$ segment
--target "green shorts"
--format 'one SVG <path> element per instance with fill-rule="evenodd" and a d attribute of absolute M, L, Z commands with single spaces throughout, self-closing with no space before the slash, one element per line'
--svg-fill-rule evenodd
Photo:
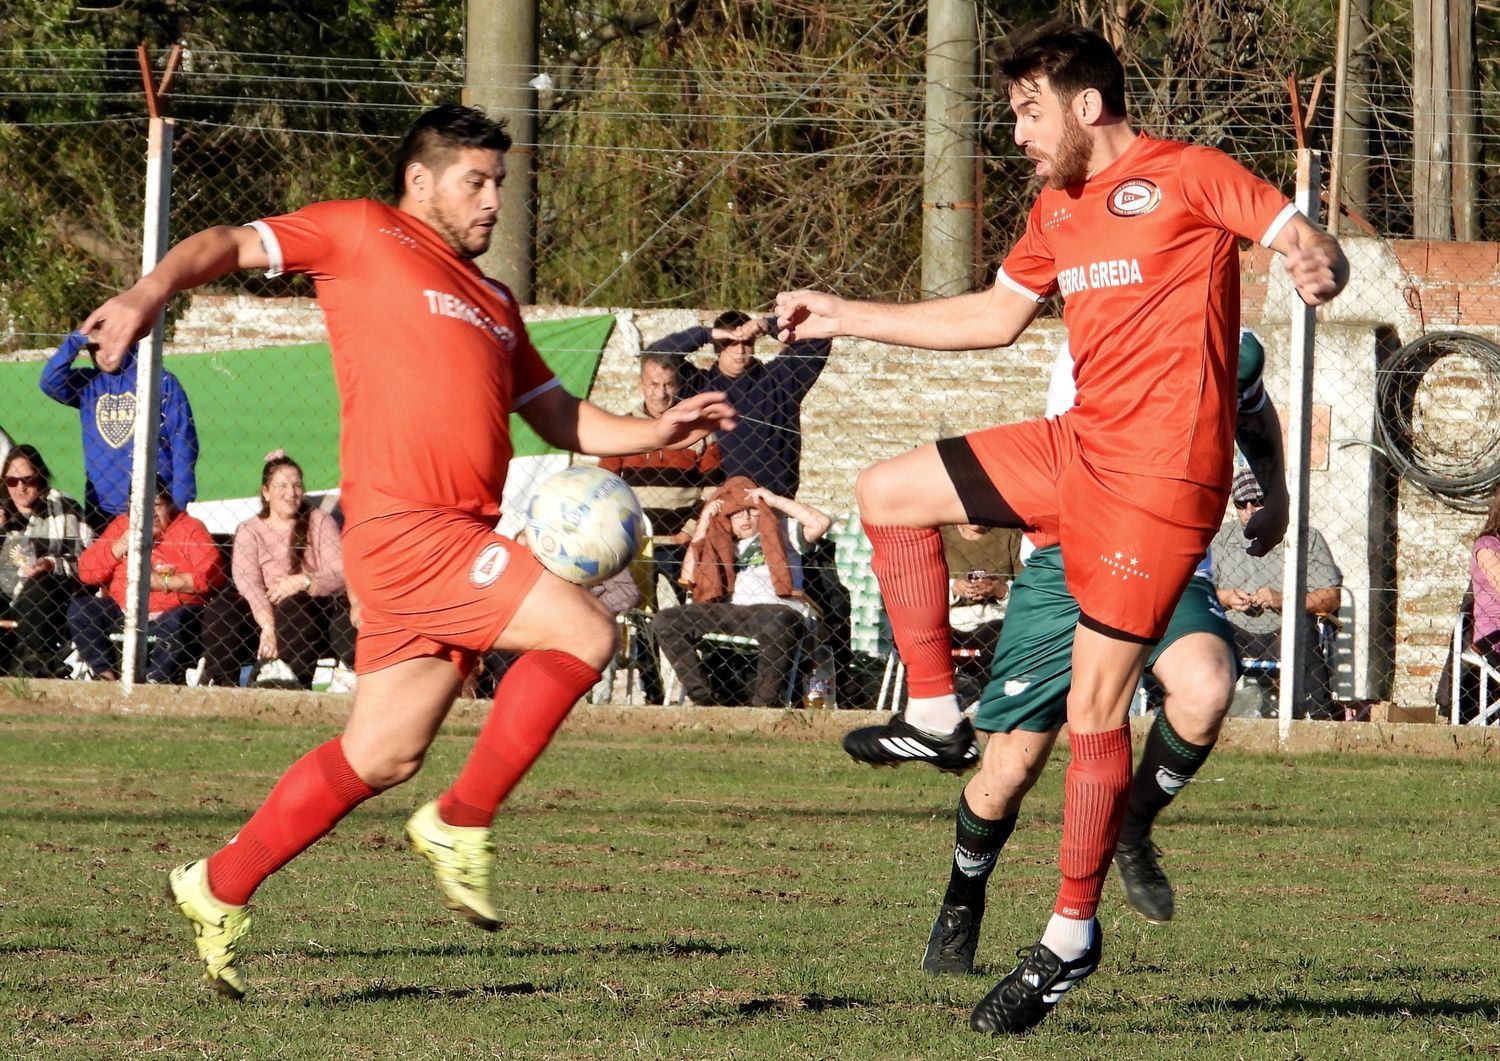
<path fill-rule="evenodd" d="M 1048 732 L 1058 729 L 1066 720 L 1066 703 L 1071 684 L 1071 666 L 1074 635 L 1081 611 L 1067 589 L 1060 546 L 1053 546 L 1033 552 L 1010 589 L 1002 632 L 991 664 L 990 677 L 974 717 L 975 728 L 988 732 Z M 1147 660 L 1148 670 L 1170 644 L 1189 633 L 1208 632 L 1220 637 L 1230 648 L 1231 658 L 1237 658 L 1232 630 L 1219 604 L 1213 585 L 1201 575 L 1193 576 L 1171 616 L 1167 630 Z"/>

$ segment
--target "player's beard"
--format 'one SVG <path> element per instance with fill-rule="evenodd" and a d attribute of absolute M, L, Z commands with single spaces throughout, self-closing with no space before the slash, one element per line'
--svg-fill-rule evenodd
<path fill-rule="evenodd" d="M 484 254 L 490 247 L 492 229 L 477 229 L 465 225 L 438 199 L 434 199 L 427 218 L 428 223 L 460 257 L 472 260 Z"/>
<path fill-rule="evenodd" d="M 1092 144 L 1081 124 L 1070 110 L 1065 110 L 1063 116 L 1063 133 L 1061 142 L 1045 182 L 1048 187 L 1058 190 L 1080 183 L 1087 178 L 1092 152 Z"/>

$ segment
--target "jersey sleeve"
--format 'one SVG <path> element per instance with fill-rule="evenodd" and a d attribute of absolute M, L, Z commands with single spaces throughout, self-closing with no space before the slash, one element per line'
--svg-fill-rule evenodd
<path fill-rule="evenodd" d="M 513 387 L 512 412 L 516 411 L 542 393 L 561 385 L 553 372 L 542 359 L 526 332 L 522 329 L 518 337 L 517 346 L 512 355 Z"/>
<path fill-rule="evenodd" d="M 1180 164 L 1182 185 L 1189 207 L 1207 222 L 1241 237 L 1253 240 L 1268 247 L 1297 209 L 1282 192 L 1247 169 L 1221 150 L 1199 146 L 1188 146 L 1182 153 Z"/>
<path fill-rule="evenodd" d="M 1057 293 L 1055 256 L 1042 234 L 1040 219 L 1041 203 L 1039 198 L 1028 216 L 1025 230 L 1000 267 L 996 282 L 1035 302 L 1041 302 Z"/>
<path fill-rule="evenodd" d="M 267 278 L 273 278 L 289 272 L 307 274 L 317 279 L 337 276 L 347 255 L 359 255 L 368 203 L 364 200 L 316 202 L 292 213 L 264 218 L 249 224 L 259 235 L 268 258 Z"/>

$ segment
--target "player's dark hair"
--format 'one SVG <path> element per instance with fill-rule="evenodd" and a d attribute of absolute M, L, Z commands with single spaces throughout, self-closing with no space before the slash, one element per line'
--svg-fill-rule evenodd
<path fill-rule="evenodd" d="M 649 364 L 671 369 L 674 373 L 680 373 L 682 355 L 668 352 L 647 350 L 640 353 L 641 370 L 644 374 L 645 367 Z"/>
<path fill-rule="evenodd" d="M 1493 493 L 1484 524 L 1477 537 L 1490 536 L 1500 536 L 1500 485 L 1497 485 Z"/>
<path fill-rule="evenodd" d="M 1123 119 L 1128 117 L 1123 67 L 1113 46 L 1095 31 L 1061 20 L 1053 20 L 1020 28 L 1007 39 L 998 67 L 1006 88 L 1013 83 L 1033 81 L 1045 77 L 1060 100 L 1068 104 L 1083 90 L 1091 88 L 1099 92 L 1105 107 L 1112 116 Z"/>
<path fill-rule="evenodd" d="M 302 573 L 309 536 L 311 506 L 304 495 L 293 525 L 290 573 Z M 300 478 L 304 472 L 297 462 L 282 452 L 266 461 L 263 468 L 261 486 L 263 491 L 268 488 L 271 479 L 278 470 L 288 467 L 295 469 Z M 265 519 L 270 515 L 269 498 L 263 492 L 260 518 Z"/>
<path fill-rule="evenodd" d="M 38 488 L 39 500 L 44 503 L 50 489 L 50 471 L 37 449 L 30 444 L 20 444 L 13 447 L 5 459 L 0 475 L 9 475 L 12 463 L 19 459 L 23 458 L 32 465 L 36 477 L 40 480 Z M 11 529 L 10 524 L 17 523 L 16 529 L 23 529 L 30 517 L 22 519 L 18 509 L 11 498 L 9 489 L 0 489 L 0 524 L 5 525 L 5 529 Z"/>
<path fill-rule="evenodd" d="M 434 107 L 418 117 L 407 132 L 398 150 L 392 186 L 394 197 L 398 202 L 405 193 L 407 167 L 413 162 L 420 162 L 436 173 L 445 168 L 459 149 L 468 148 L 491 150 L 504 154 L 512 144 L 503 119 L 492 119 L 479 109 L 449 103 Z"/>

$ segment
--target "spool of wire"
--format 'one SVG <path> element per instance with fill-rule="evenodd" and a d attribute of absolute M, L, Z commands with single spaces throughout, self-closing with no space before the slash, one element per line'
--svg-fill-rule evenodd
<path fill-rule="evenodd" d="M 1384 451 L 1402 476 L 1428 489 L 1446 505 L 1465 512 L 1485 512 L 1495 484 L 1500 481 L 1500 345 L 1479 336 L 1458 332 L 1441 332 L 1422 335 L 1396 352 L 1377 372 L 1376 390 L 1377 428 Z"/>

